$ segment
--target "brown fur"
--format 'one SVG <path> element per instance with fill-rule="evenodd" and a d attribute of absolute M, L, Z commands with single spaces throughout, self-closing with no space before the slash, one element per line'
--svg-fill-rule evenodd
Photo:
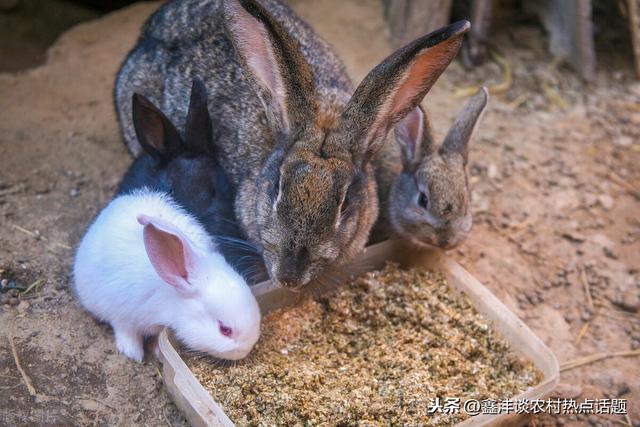
<path fill-rule="evenodd" d="M 327 45 L 287 7 L 275 0 L 226 0 L 171 1 L 150 18 L 138 44 L 122 67 L 116 85 L 116 100 L 126 141 L 133 152 L 137 151 L 136 141 L 129 138 L 128 110 L 120 101 L 132 88 L 158 101 L 174 120 L 184 114 L 185 100 L 176 97 L 185 81 L 195 74 L 204 80 L 210 93 L 209 110 L 221 125 L 219 141 L 220 161 L 237 189 L 235 208 L 238 220 L 250 239 L 260 247 L 271 277 L 278 282 L 293 287 L 305 285 L 332 263 L 347 261 L 363 248 L 378 213 L 375 179 L 370 161 L 381 146 L 388 130 L 418 103 L 457 51 L 468 22 L 457 23 L 419 39 L 393 54 L 374 69 L 354 93 L 342 63 Z"/>

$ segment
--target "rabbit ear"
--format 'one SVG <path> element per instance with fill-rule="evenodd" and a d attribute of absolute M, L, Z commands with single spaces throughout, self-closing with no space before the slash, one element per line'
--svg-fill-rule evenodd
<path fill-rule="evenodd" d="M 394 134 L 396 141 L 401 146 L 402 160 L 405 168 L 409 166 L 419 157 L 418 152 L 419 145 L 422 140 L 425 130 L 425 114 L 419 105 L 410 112 L 395 126 Z"/>
<path fill-rule="evenodd" d="M 260 88 L 261 96 L 266 106 L 270 121 L 276 130 L 287 134 L 293 130 L 298 130 L 311 122 L 317 111 L 317 105 L 314 98 L 314 90 L 313 74 L 299 47 L 284 28 L 255 0 L 223 0 L 222 9 L 226 29 L 243 64 L 250 72 Z"/>
<path fill-rule="evenodd" d="M 182 142 L 176 129 L 167 117 L 145 97 L 135 92 L 132 99 L 132 114 L 135 131 L 138 139 L 143 149 L 158 161 L 167 161 L 179 153 L 182 148 Z"/>
<path fill-rule="evenodd" d="M 462 153 L 465 165 L 468 157 L 468 144 L 472 137 L 488 104 L 489 96 L 487 89 L 481 86 L 481 89 L 473 96 L 465 107 L 458 115 L 453 125 L 449 131 L 442 145 L 441 150 L 446 151 Z"/>
<path fill-rule="evenodd" d="M 198 78 L 193 79 L 189 108 L 186 120 L 185 131 L 185 146 L 198 152 L 207 153 L 213 151 L 212 128 L 212 124 L 207 104 L 207 91 L 204 82 Z"/>
<path fill-rule="evenodd" d="M 198 260 L 186 238 L 175 228 L 161 220 L 143 215 L 138 215 L 138 222 L 144 226 L 144 243 L 147 254 L 155 270 L 164 281 L 181 292 L 191 292 L 193 287 L 190 281 L 192 275 L 195 270 Z"/>
<path fill-rule="evenodd" d="M 356 158 L 366 163 L 381 147 L 389 130 L 416 107 L 458 52 L 463 36 L 470 28 L 470 22 L 463 20 L 447 26 L 413 41 L 386 58 L 369 73 L 358 87 L 343 114 L 341 123 L 342 131 L 348 133 L 358 144 L 353 150 Z"/>

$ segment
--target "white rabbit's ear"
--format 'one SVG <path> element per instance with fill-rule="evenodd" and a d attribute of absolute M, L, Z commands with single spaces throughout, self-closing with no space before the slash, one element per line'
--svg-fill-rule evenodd
<path fill-rule="evenodd" d="M 148 257 L 159 276 L 167 283 L 181 292 L 189 293 L 193 291 L 191 280 L 197 265 L 198 259 L 186 238 L 176 229 L 163 221 L 143 215 L 138 215 L 138 222 L 144 226 L 144 243 Z"/>

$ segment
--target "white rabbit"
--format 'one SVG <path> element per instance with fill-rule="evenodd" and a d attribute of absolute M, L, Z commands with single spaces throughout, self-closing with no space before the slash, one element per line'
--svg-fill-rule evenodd
<path fill-rule="evenodd" d="M 261 314 L 257 302 L 243 278 L 232 269 L 217 250 L 210 237 L 196 220 L 173 202 L 167 195 L 145 189 L 131 194 L 117 197 L 101 212 L 84 237 L 77 251 L 74 269 L 75 287 L 82 305 L 99 319 L 110 323 L 113 328 L 118 350 L 135 361 L 142 361 L 144 355 L 143 340 L 145 336 L 157 335 L 164 326 L 171 327 L 182 342 L 190 349 L 205 352 L 220 358 L 235 360 L 243 358 L 249 353 L 259 336 Z"/>

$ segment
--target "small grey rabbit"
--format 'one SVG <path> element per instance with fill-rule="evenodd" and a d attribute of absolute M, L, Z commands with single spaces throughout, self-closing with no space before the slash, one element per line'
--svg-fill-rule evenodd
<path fill-rule="evenodd" d="M 270 276 L 279 285 L 298 287 L 307 284 L 329 265 L 347 261 L 364 248 L 378 213 L 376 185 L 372 160 L 385 141 L 388 131 L 418 104 L 457 53 L 463 36 L 471 27 L 467 21 L 457 22 L 418 39 L 395 52 L 372 70 L 354 92 L 344 66 L 328 45 L 285 5 L 276 0 L 187 0 L 167 2 L 147 21 L 137 44 L 124 62 L 116 80 L 115 99 L 125 140 L 132 154 L 140 152 L 131 121 L 128 101 L 133 92 L 140 92 L 159 105 L 173 122 L 184 120 L 188 103 L 183 95 L 194 74 L 202 77 L 209 92 L 209 111 L 220 124 L 219 159 L 236 190 L 235 212 L 244 232 L 260 249 Z"/>
<path fill-rule="evenodd" d="M 440 147 L 436 146 L 426 113 L 418 106 L 397 125 L 392 135 L 396 142 L 389 141 L 376 158 L 376 174 L 381 204 L 381 213 L 372 233 L 372 243 L 393 236 L 403 238 L 418 246 L 432 246 L 448 249 L 457 245 L 465 239 L 471 229 L 472 217 L 470 206 L 470 192 L 467 180 L 466 167 L 468 156 L 468 145 L 488 104 L 488 91 L 482 86 L 459 114 Z"/>

